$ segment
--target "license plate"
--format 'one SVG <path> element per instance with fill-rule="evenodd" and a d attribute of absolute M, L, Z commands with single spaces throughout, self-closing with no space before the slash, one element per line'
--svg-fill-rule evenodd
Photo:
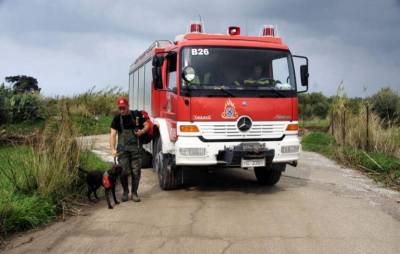
<path fill-rule="evenodd" d="M 264 167 L 265 165 L 265 158 L 261 159 L 242 159 L 241 162 L 241 166 L 242 168 L 257 167 Z"/>
<path fill-rule="evenodd" d="M 243 151 L 256 151 L 263 150 L 265 148 L 265 144 L 257 143 L 243 143 L 239 145 L 242 147 Z"/>

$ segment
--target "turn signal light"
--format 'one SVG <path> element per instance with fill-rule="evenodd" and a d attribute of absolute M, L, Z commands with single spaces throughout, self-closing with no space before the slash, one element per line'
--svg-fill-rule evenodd
<path fill-rule="evenodd" d="M 195 125 L 181 125 L 180 127 L 180 131 L 183 132 L 199 132 L 199 130 L 197 126 Z"/>
<path fill-rule="evenodd" d="M 289 124 L 286 129 L 288 131 L 297 131 L 298 129 L 298 124 Z"/>

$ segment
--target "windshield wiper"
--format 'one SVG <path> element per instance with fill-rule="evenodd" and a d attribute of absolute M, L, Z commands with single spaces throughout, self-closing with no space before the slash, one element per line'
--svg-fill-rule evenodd
<path fill-rule="evenodd" d="M 236 97 L 233 93 L 228 90 L 227 90 L 222 86 L 218 86 L 220 87 L 214 87 L 214 90 L 218 90 L 223 92 L 228 95 L 232 97 Z"/>
<path fill-rule="evenodd" d="M 286 97 L 286 95 L 279 91 L 274 89 L 263 90 L 257 89 L 247 89 L 246 87 L 245 91 L 250 91 L 248 90 L 255 91 L 270 91 L 274 93 L 280 97 Z M 257 96 L 259 97 L 268 97 L 268 95 L 262 94 L 262 93 Z"/>

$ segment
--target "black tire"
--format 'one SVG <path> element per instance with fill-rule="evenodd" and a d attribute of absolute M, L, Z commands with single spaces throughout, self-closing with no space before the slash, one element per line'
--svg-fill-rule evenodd
<path fill-rule="evenodd" d="M 285 169 L 286 165 L 284 164 L 272 164 L 271 166 L 254 168 L 255 175 L 259 184 L 264 185 L 272 186 L 279 182 L 282 173 Z"/>
<path fill-rule="evenodd" d="M 169 154 L 162 154 L 162 142 L 160 137 L 158 137 L 154 140 L 153 159 L 153 168 L 158 175 L 159 182 L 159 186 L 164 190 L 170 190 L 178 188 L 182 183 L 182 168 L 178 166 L 174 165 L 173 157 Z"/>
<path fill-rule="evenodd" d="M 145 151 L 143 151 L 142 158 L 142 168 L 151 168 L 152 166 L 152 156 L 149 152 Z"/>

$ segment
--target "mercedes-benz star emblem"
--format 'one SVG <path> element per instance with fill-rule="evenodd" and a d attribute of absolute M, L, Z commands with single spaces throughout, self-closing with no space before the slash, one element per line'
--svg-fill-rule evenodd
<path fill-rule="evenodd" d="M 243 132 L 249 130 L 251 128 L 252 124 L 252 122 L 250 118 L 248 117 L 242 117 L 238 120 L 237 125 L 238 129 Z"/>

